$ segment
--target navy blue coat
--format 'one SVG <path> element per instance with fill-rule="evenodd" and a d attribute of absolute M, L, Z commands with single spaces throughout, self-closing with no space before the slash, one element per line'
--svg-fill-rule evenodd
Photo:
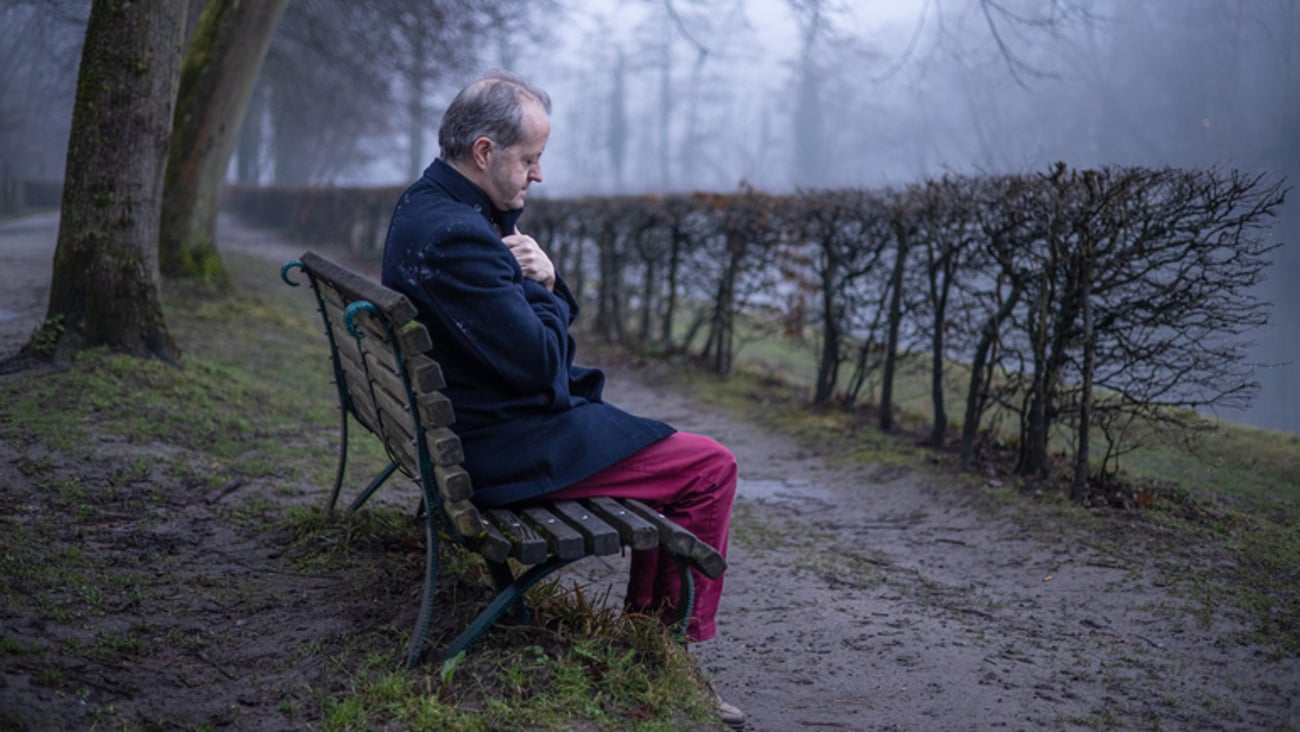
<path fill-rule="evenodd" d="M 578 304 L 560 278 L 552 291 L 525 276 L 498 231 L 513 232 L 522 211 L 499 212 L 485 193 L 444 161 L 436 159 L 398 201 L 389 227 L 382 270 L 382 283 L 413 300 L 435 343 L 431 355 L 441 364 L 456 414 L 455 429 L 465 447 L 466 467 L 475 483 L 475 503 L 489 507 L 520 501 L 574 484 L 674 432 L 672 426 L 632 415 L 602 401 L 603 372 L 573 365 L 575 344 L 567 329 L 578 314 Z"/>

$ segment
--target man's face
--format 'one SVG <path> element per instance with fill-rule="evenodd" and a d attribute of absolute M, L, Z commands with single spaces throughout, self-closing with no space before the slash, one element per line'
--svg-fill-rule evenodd
<path fill-rule="evenodd" d="M 493 147 L 484 172 L 485 190 L 497 208 L 504 211 L 523 208 L 526 191 L 530 183 L 543 181 L 540 160 L 548 139 L 550 127 L 549 119 L 543 107 L 535 101 L 525 100 L 522 109 L 524 140 L 510 147 Z"/>

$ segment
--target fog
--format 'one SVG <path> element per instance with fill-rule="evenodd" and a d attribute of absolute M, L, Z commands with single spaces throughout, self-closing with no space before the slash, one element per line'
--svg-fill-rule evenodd
<path fill-rule="evenodd" d="M 743 182 L 764 190 L 901 184 L 944 173 L 1041 171 L 1058 159 L 1076 167 L 1136 165 L 1236 168 L 1295 181 L 1300 174 L 1300 5 L 1286 0 L 1190 0 L 1003 3 L 1020 14 L 989 12 L 977 0 L 922 0 L 845 3 L 790 2 L 640 3 L 618 12 L 596 1 L 571 4 L 572 19 L 555 40 L 557 53 L 539 49 L 537 65 L 516 64 L 549 89 L 555 101 L 553 136 L 545 161 L 547 195 L 614 191 L 733 190 Z M 1260 296 L 1276 304 L 1269 326 L 1252 336 L 1261 391 L 1249 411 L 1222 415 L 1268 428 L 1300 432 L 1300 286 L 1300 209 L 1293 194 L 1273 233 L 1282 244 Z M 623 61 L 627 156 L 621 172 L 611 165 L 610 122 L 621 54 Z"/>
<path fill-rule="evenodd" d="M 572 3 L 554 35 L 512 65 L 548 89 L 554 99 L 553 130 L 538 194 L 560 196 L 591 193 L 734 190 L 742 184 L 777 192 L 812 187 L 893 185 L 946 173 L 1043 171 L 1056 160 L 1078 167 L 1126 165 L 1235 168 L 1296 182 L 1300 172 L 1300 5 L 1289 0 L 1039 1 L 985 6 L 976 0 L 880 0 L 852 3 L 775 0 L 619 3 L 590 0 Z M 1276 305 L 1269 325 L 1251 337 L 1260 391 L 1251 409 L 1222 417 L 1300 434 L 1300 212 L 1293 194 L 1272 233 L 1281 246 L 1260 296 Z"/>
<path fill-rule="evenodd" d="M 1058 160 L 1078 168 L 1127 165 L 1234 168 L 1296 182 L 1300 170 L 1300 3 L 1287 0 L 781 0 L 555 0 L 510 4 L 494 34 L 472 40 L 472 68 L 511 67 L 545 88 L 553 97 L 552 138 L 542 162 L 546 180 L 530 195 L 559 197 L 592 194 L 735 190 L 744 185 L 775 192 L 824 187 L 901 185 L 950 172 L 963 174 L 1039 171 Z M 313 110 L 292 140 L 313 165 L 238 160 L 241 179 L 288 184 L 402 184 L 412 176 L 412 157 L 432 157 L 438 114 L 473 69 L 416 84 L 418 105 L 401 99 L 400 63 L 382 67 L 384 53 L 333 43 L 310 62 L 327 73 L 331 86 L 315 91 L 301 68 L 290 79 L 309 93 L 293 103 L 353 101 L 348 112 Z M 0 162 L 7 174 L 48 179 L 60 172 L 75 68 L 75 18 L 88 2 L 49 0 L 0 8 L 0 106 Z M 1270 325 L 1253 336 L 1261 390 L 1252 409 L 1224 417 L 1300 434 L 1300 287 L 1300 209 L 1292 195 L 1272 234 L 1281 243 L 1271 277 L 1259 294 L 1276 305 Z M 284 32 L 286 16 L 263 75 L 285 74 L 294 59 L 313 51 Z M 256 95 L 245 130 L 266 131 L 252 148 L 268 156 L 274 103 L 260 107 Z M 329 0 L 298 0 L 289 11 L 324 12 Z M 326 126 L 333 132 L 313 151 L 309 134 Z M 54 9 L 55 20 L 30 20 L 42 7 Z M 389 97 L 379 93 L 375 79 L 392 78 Z M 38 31 L 56 40 L 32 50 Z M 425 129 L 416 145 L 404 131 Z"/>

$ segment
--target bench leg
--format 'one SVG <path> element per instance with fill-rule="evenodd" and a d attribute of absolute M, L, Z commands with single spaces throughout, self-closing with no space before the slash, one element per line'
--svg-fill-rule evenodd
<path fill-rule="evenodd" d="M 497 592 L 501 592 L 510 586 L 516 580 L 507 562 L 494 562 L 489 560 L 487 563 Z M 516 606 L 518 613 L 514 622 L 518 625 L 529 625 L 531 621 L 530 613 L 523 602 L 518 602 Z"/>
<path fill-rule="evenodd" d="M 680 587 L 680 594 L 676 621 L 677 631 L 682 640 L 686 639 L 690 619 L 693 613 L 696 598 L 693 575 L 689 564 L 685 558 L 674 555 L 681 578 Z"/>
<path fill-rule="evenodd" d="M 411 669 L 417 664 L 422 653 L 427 633 L 432 617 L 437 575 L 439 550 L 439 541 L 434 513 L 426 508 L 425 515 L 426 541 L 426 551 L 425 574 L 423 584 L 423 594 L 415 625 L 406 654 L 405 669 Z"/>
<path fill-rule="evenodd" d="M 348 510 L 354 512 L 359 509 L 388 478 L 395 472 L 398 467 L 398 463 L 394 460 L 384 469 L 378 474 L 372 480 L 358 497 L 353 501 Z"/>
<path fill-rule="evenodd" d="M 553 572 L 575 561 L 553 559 L 547 563 L 534 566 L 509 583 L 505 588 L 501 589 L 491 603 L 480 612 L 464 631 L 457 636 L 447 647 L 442 656 L 443 660 L 453 657 L 470 646 L 509 609 L 522 601 L 523 595 L 535 584 Z"/>
<path fill-rule="evenodd" d="M 332 513 L 337 501 L 346 468 L 348 447 L 348 412 L 345 406 L 340 409 L 341 415 L 341 427 L 340 450 L 332 492 L 327 507 L 327 514 Z"/>

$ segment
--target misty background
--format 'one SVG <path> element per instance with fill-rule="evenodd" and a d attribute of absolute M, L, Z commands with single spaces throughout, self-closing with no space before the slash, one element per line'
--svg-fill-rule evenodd
<path fill-rule="evenodd" d="M 965 174 L 1044 171 L 1057 160 L 1075 167 L 1132 166 L 1240 169 L 1296 184 L 1300 168 L 1300 4 L 1289 0 L 753 0 L 537 0 L 530 2 L 379 0 L 358 6 L 343 0 L 294 0 L 276 32 L 231 165 L 231 180 L 268 185 L 393 185 L 408 182 L 436 155 L 436 128 L 442 110 L 462 83 L 487 67 L 511 68 L 544 87 L 554 99 L 552 135 L 543 163 L 545 181 L 530 195 L 557 197 L 755 188 L 767 191 L 900 185 L 952 172 Z M 6 0 L 0 11 L 0 181 L 61 179 L 87 2 L 83 0 Z M 1300 206 L 1292 194 L 1272 233 L 1281 246 L 1260 297 L 1275 304 L 1270 324 L 1251 336 L 1260 392 L 1251 408 L 1221 417 L 1300 434 L 1300 243 Z"/>

